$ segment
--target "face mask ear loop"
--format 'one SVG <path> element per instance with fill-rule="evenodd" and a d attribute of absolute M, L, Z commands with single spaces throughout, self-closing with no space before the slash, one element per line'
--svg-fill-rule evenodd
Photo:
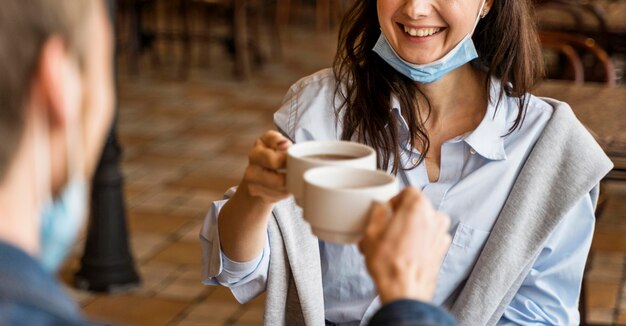
<path fill-rule="evenodd" d="M 479 9 L 477 17 L 473 28 L 470 34 L 471 35 L 473 35 L 476 28 L 481 18 L 484 18 L 482 17 L 481 16 L 482 12 L 487 0 L 484 0 L 481 5 Z"/>
<path fill-rule="evenodd" d="M 68 120 L 66 128 L 66 141 L 67 151 L 66 155 L 67 163 L 67 181 L 68 183 L 77 177 L 82 180 L 84 177 L 84 164 L 82 164 L 83 152 L 82 144 L 78 139 L 82 139 L 81 128 L 83 110 L 85 109 L 84 102 L 84 97 L 82 85 L 83 84 L 79 83 L 80 90 L 79 91 L 81 98 L 79 102 L 81 105 L 75 108 L 75 115 L 72 120 Z"/>
<path fill-rule="evenodd" d="M 82 156 L 82 148 L 79 143 L 78 139 L 80 136 L 80 119 L 78 118 L 68 123 L 66 133 L 66 140 L 67 152 L 66 156 L 67 162 L 67 182 L 70 182 L 73 178 L 79 176 L 82 180 L 83 176 L 82 164 L 80 164 L 80 160 Z"/>
<path fill-rule="evenodd" d="M 49 124 L 50 120 L 47 113 L 44 113 L 45 118 L 40 120 L 41 126 L 40 131 L 35 131 L 34 143 L 35 155 L 35 179 L 37 184 L 35 186 L 39 195 L 37 206 L 41 208 L 47 203 L 52 202 L 51 175 L 51 162 Z M 38 142 L 37 138 L 41 139 Z M 36 126 L 34 129 L 37 130 Z"/>

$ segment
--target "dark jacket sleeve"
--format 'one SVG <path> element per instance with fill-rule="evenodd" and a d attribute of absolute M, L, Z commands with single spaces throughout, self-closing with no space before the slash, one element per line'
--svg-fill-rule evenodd
<path fill-rule="evenodd" d="M 454 318 L 446 311 L 436 306 L 418 301 L 412 300 L 398 300 L 385 305 L 374 315 L 369 324 L 371 326 L 385 326 L 389 325 L 400 326 L 454 326 L 458 325 Z"/>
<path fill-rule="evenodd" d="M 110 325 L 108 324 L 101 324 L 80 319 L 80 316 L 63 316 L 49 312 L 39 307 L 30 305 L 26 303 L 19 303 L 0 301 L 0 325 L 17 326 L 26 325 L 49 326 L 97 326 Z"/>

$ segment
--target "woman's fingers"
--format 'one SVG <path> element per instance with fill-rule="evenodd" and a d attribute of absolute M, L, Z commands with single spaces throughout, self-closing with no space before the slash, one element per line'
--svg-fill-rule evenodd
<path fill-rule="evenodd" d="M 268 131 L 256 140 L 254 147 L 249 151 L 249 163 L 244 174 L 243 179 L 249 190 L 249 194 L 259 198 L 268 203 L 273 203 L 286 198 L 290 195 L 286 192 L 286 177 L 284 173 L 276 172 L 286 166 L 286 151 L 292 144 L 289 140 L 277 131 Z"/>
<path fill-rule="evenodd" d="M 255 144 L 249 155 L 250 163 L 260 165 L 265 168 L 270 169 L 279 169 L 284 167 L 286 159 L 286 150 L 292 145 L 291 141 L 278 132 L 270 130 L 260 137 Z"/>
<path fill-rule="evenodd" d="M 284 192 L 280 192 L 264 186 L 256 184 L 248 184 L 248 190 L 251 195 L 260 198 L 267 203 L 274 203 L 287 198 L 291 194 Z"/>
<path fill-rule="evenodd" d="M 270 130 L 265 133 L 260 139 L 266 147 L 275 150 L 285 150 L 291 145 L 291 141 L 284 136 L 280 133 L 276 131 Z"/>
<path fill-rule="evenodd" d="M 275 171 L 266 169 L 258 165 L 249 165 L 246 169 L 244 176 L 245 180 L 250 184 L 255 184 L 270 188 L 276 191 L 281 192 L 286 192 L 286 175 Z"/>
<path fill-rule="evenodd" d="M 271 148 L 265 146 L 265 145 L 261 140 L 257 140 L 257 142 L 251 151 L 249 155 L 249 161 L 250 165 L 258 165 L 264 168 L 274 170 L 279 169 L 284 167 L 286 163 L 286 151 L 277 151 Z"/>

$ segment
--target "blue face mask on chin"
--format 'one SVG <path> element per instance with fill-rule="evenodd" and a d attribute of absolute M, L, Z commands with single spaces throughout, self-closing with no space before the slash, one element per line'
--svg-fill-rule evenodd
<path fill-rule="evenodd" d="M 51 272 L 57 271 L 60 265 L 66 257 L 75 241 L 86 216 L 87 188 L 86 182 L 79 177 L 73 177 L 56 200 L 50 200 L 44 204 L 41 215 L 40 244 L 40 260 L 45 269 Z"/>
<path fill-rule="evenodd" d="M 393 49 L 389 44 L 382 31 L 379 38 L 373 49 L 378 55 L 397 71 L 416 82 L 423 83 L 431 83 L 437 81 L 451 71 L 465 64 L 478 57 L 477 53 L 470 35 L 466 36 L 460 43 L 442 58 L 431 63 L 419 65 L 410 63 L 402 59 Z"/>
<path fill-rule="evenodd" d="M 477 58 L 478 54 L 472 40 L 473 29 L 469 34 L 464 37 L 451 51 L 441 58 L 433 62 L 426 64 L 414 64 L 403 60 L 391 46 L 382 31 L 378 40 L 373 49 L 378 55 L 397 71 L 416 82 L 423 83 L 431 83 L 439 80 L 449 72 Z M 475 22 L 474 29 L 478 23 L 485 1 L 483 1 L 479 10 L 479 15 Z"/>

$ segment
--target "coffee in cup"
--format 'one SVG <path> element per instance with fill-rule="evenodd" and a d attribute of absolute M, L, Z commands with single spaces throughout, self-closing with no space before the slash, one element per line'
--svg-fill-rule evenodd
<path fill-rule="evenodd" d="M 304 188 L 303 175 L 306 171 L 312 168 L 324 166 L 346 166 L 371 170 L 375 170 L 377 162 L 376 157 L 376 153 L 373 148 L 359 143 L 344 141 L 309 141 L 295 144 L 288 149 L 287 156 L 287 178 L 286 182 L 287 190 L 293 194 L 296 202 L 299 206 L 303 207 L 303 190 Z"/>

